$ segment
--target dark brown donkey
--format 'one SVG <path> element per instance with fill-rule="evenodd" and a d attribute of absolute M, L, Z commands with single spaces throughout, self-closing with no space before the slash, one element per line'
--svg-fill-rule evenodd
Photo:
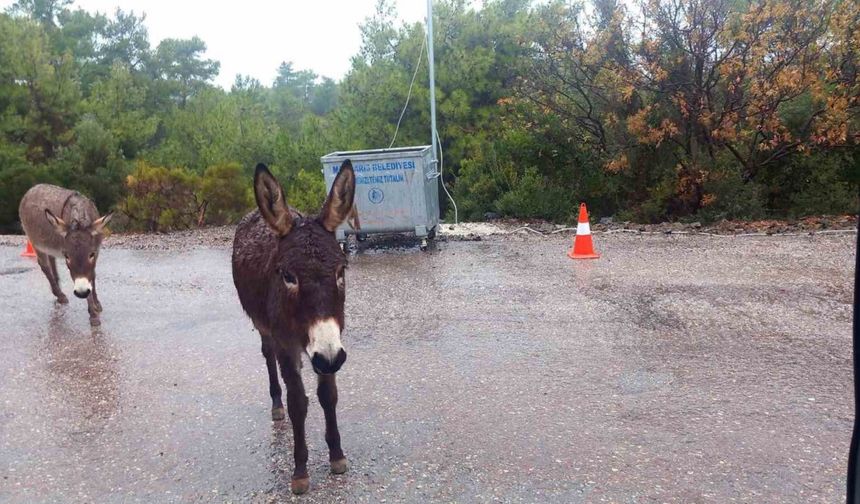
<path fill-rule="evenodd" d="M 95 269 L 102 240 L 104 227 L 111 218 L 111 213 L 101 218 L 93 202 L 77 192 L 52 185 L 40 184 L 29 189 L 20 202 L 19 215 L 24 231 L 36 250 L 38 262 L 49 282 L 53 293 L 61 305 L 69 302 L 60 288 L 55 258 L 64 258 L 74 284 L 74 293 L 78 298 L 87 299 L 91 325 L 99 325 L 102 308 L 96 292 Z"/>
<path fill-rule="evenodd" d="M 355 188 L 355 176 L 350 161 L 344 161 L 320 214 L 313 217 L 306 217 L 288 207 L 282 187 L 263 164 L 257 166 L 254 179 L 254 190 L 258 209 L 243 218 L 236 230 L 232 258 L 233 278 L 242 306 L 261 335 L 262 349 L 268 371 L 273 420 L 281 420 L 285 417 L 277 371 L 279 365 L 287 390 L 287 409 L 293 429 L 295 467 L 291 482 L 291 490 L 297 494 L 306 492 L 310 486 L 307 468 L 308 453 L 304 429 L 308 403 L 300 373 L 303 353 L 307 355 L 318 378 L 317 394 L 324 412 L 331 471 L 339 475 L 347 470 L 347 462 L 341 447 L 336 417 L 337 391 L 335 375 L 347 358 L 340 340 L 344 327 L 345 273 L 347 260 L 335 238 L 334 231 L 351 213 Z"/>

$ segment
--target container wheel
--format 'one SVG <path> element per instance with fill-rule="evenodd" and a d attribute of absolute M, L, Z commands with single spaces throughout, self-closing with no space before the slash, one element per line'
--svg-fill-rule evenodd
<path fill-rule="evenodd" d="M 428 247 L 428 240 L 427 238 L 423 238 L 421 241 L 420 248 L 421 251 L 427 251 Z"/>

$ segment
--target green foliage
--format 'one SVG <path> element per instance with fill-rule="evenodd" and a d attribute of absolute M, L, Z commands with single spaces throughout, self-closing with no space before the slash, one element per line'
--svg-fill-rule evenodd
<path fill-rule="evenodd" d="M 837 154 L 804 156 L 793 159 L 788 171 L 795 174 L 794 182 L 797 186 L 790 196 L 790 204 L 788 208 L 791 214 L 797 216 L 816 214 L 856 213 L 860 207 L 860 194 L 857 190 L 858 157 L 852 157 L 844 154 Z"/>
<path fill-rule="evenodd" d="M 472 158 L 463 160 L 453 195 L 458 202 L 460 217 L 467 221 L 480 221 L 485 213 L 495 209 L 495 202 L 504 192 L 493 172 L 481 159 Z"/>
<path fill-rule="evenodd" d="M 125 182 L 127 195 L 117 207 L 128 217 L 128 227 L 135 230 L 152 231 L 164 231 L 187 228 L 204 224 L 219 225 L 235 223 L 255 205 L 249 179 L 244 175 L 242 167 L 236 163 L 209 166 L 202 177 L 184 168 L 167 168 L 139 162 Z"/>
<path fill-rule="evenodd" d="M 97 66 L 101 68 L 117 64 L 138 72 L 151 63 L 152 55 L 151 55 L 147 29 L 144 25 L 145 16 L 138 16 L 131 12 L 127 13 L 117 8 L 114 19 L 108 19 L 103 31 L 104 42 L 98 54 L 100 64 Z"/>
<path fill-rule="evenodd" d="M 127 163 L 118 153 L 116 140 L 111 132 L 107 129 L 91 114 L 83 116 L 73 130 L 74 142 L 70 147 L 65 149 L 52 159 L 46 165 L 60 184 L 66 187 L 77 190 L 91 198 L 102 212 L 110 210 L 123 195 L 123 182 L 127 173 Z"/>
<path fill-rule="evenodd" d="M 27 162 L 22 148 L 17 148 L 4 143 L 0 138 L 0 232 L 19 231 L 13 223 L 18 222 L 18 205 L 20 200 L 29 188 L 39 183 L 52 183 L 56 182 L 45 167 L 33 168 Z"/>
<path fill-rule="evenodd" d="M 5 78 L 4 87 L 8 87 L 8 107 L 4 112 L 4 130 L 7 134 L 7 139 L 27 146 L 27 158 L 34 162 L 43 162 L 51 158 L 71 141 L 71 127 L 75 122 L 80 101 L 80 93 L 77 85 L 75 62 L 70 54 L 53 54 L 48 35 L 42 27 L 29 20 L 11 20 L 7 18 L 0 22 L 0 35 L 3 72 Z"/>
<path fill-rule="evenodd" d="M 165 231 L 175 229 L 183 229 L 202 224 L 219 225 L 235 223 L 255 206 L 249 177 L 245 176 L 242 167 L 236 163 L 210 166 L 201 177 L 184 168 L 169 168 L 154 166 L 141 161 L 126 179 L 127 195 L 117 207 L 128 217 L 129 229 L 148 231 Z M 325 196 L 323 179 L 316 173 L 301 170 L 293 177 L 281 177 L 287 190 L 289 204 L 304 212 L 315 213 L 322 205 Z"/>
<path fill-rule="evenodd" d="M 148 112 L 145 107 L 147 91 L 144 82 L 132 73 L 127 65 L 118 60 L 111 66 L 109 75 L 94 84 L 90 95 L 85 102 L 86 108 L 113 134 L 123 155 L 128 158 L 134 158 L 155 135 L 158 125 L 158 118 Z"/>
<path fill-rule="evenodd" d="M 318 170 L 313 171 L 301 170 L 289 181 L 285 190 L 287 191 L 287 201 L 291 206 L 308 215 L 316 214 L 321 208 L 326 196 L 324 180 Z"/>
<path fill-rule="evenodd" d="M 740 176 L 734 171 L 727 171 L 713 175 L 703 186 L 713 198 L 705 200 L 705 205 L 699 213 L 700 220 L 707 222 L 712 222 L 724 219 L 759 219 L 767 216 L 766 208 L 762 194 L 762 187 L 756 183 L 744 183 Z"/>
<path fill-rule="evenodd" d="M 504 193 L 498 200 L 496 204 L 498 210 L 502 215 L 514 217 L 535 218 L 554 220 L 560 220 L 569 216 L 571 199 L 562 188 L 550 186 L 544 178 L 535 167 L 528 167 L 514 183 L 512 189 Z"/>
<path fill-rule="evenodd" d="M 163 167 L 149 165 L 144 162 L 139 162 L 133 172 L 127 179 L 127 195 L 118 207 L 129 219 L 129 228 L 138 230 L 155 232 L 189 228 L 197 224 L 203 207 L 197 196 L 201 186 L 201 180 L 199 176 L 181 168 L 170 169 Z"/>
<path fill-rule="evenodd" d="M 230 163 L 221 165 L 214 165 L 206 169 L 200 184 L 199 199 L 205 207 L 205 219 L 206 223 L 219 225 L 235 223 L 253 207 L 254 203 L 253 193 L 246 176 L 244 178 L 242 167 L 237 163 Z"/>
<path fill-rule="evenodd" d="M 206 48 L 206 44 L 196 36 L 190 39 L 165 39 L 160 42 L 153 56 L 153 69 L 162 79 L 158 81 L 161 92 L 167 92 L 182 108 L 186 105 L 189 98 L 206 87 L 206 83 L 218 74 L 220 63 L 212 60 L 204 60 L 200 59 Z"/>

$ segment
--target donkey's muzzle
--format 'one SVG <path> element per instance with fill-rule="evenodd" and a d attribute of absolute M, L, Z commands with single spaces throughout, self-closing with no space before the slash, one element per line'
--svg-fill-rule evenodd
<path fill-rule="evenodd" d="M 340 348 L 332 361 L 319 353 L 314 353 L 311 358 L 311 363 L 314 371 L 319 374 L 332 374 L 337 372 L 342 366 L 346 360 L 347 355 L 344 349 Z"/>
<path fill-rule="evenodd" d="M 91 282 L 86 278 L 75 278 L 74 281 L 74 291 L 75 296 L 82 299 L 86 299 L 90 294 L 92 287 Z"/>

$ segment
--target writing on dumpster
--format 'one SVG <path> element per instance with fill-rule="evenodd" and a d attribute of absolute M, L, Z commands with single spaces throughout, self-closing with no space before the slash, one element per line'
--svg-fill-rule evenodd
<path fill-rule="evenodd" d="M 405 181 L 404 171 L 409 170 L 414 170 L 416 166 L 414 160 L 394 160 L 390 161 L 372 161 L 353 163 L 353 169 L 356 175 L 356 184 L 370 184 L 377 185 L 381 184 L 398 183 Z M 338 173 L 341 165 L 331 165 L 329 169 L 334 174 Z"/>

